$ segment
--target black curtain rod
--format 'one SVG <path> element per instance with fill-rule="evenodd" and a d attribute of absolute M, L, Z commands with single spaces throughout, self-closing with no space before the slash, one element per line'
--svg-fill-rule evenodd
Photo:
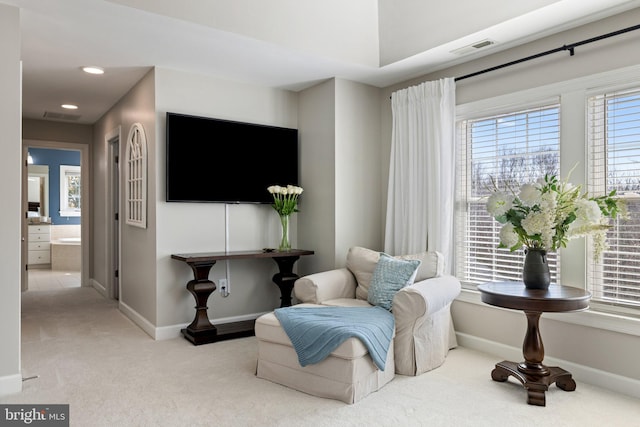
<path fill-rule="evenodd" d="M 632 31 L 640 29 L 640 24 L 595 37 L 547 51 L 516 60 L 469 74 L 454 78 L 455 82 L 465 79 L 500 69 L 517 64 L 555 53 L 568 50 L 572 57 L 575 53 L 575 48 L 583 45 Z"/>

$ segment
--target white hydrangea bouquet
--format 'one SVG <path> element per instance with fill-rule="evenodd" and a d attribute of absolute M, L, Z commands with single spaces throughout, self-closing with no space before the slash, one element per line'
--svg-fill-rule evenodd
<path fill-rule="evenodd" d="M 615 218 L 619 215 L 626 215 L 626 210 L 622 200 L 615 197 L 615 190 L 604 196 L 590 197 L 581 191 L 581 187 L 573 185 L 566 181 L 561 181 L 554 175 L 547 175 L 536 182 L 522 185 L 517 193 L 511 189 L 507 191 L 499 190 L 493 181 L 493 191 L 487 201 L 487 210 L 499 223 L 504 224 L 500 231 L 500 247 L 514 251 L 523 247 L 550 251 L 554 251 L 561 247 L 566 247 L 568 240 L 589 235 L 593 237 L 595 258 L 599 259 L 602 252 L 608 249 L 606 242 L 606 232 L 609 228 L 609 218 Z"/>

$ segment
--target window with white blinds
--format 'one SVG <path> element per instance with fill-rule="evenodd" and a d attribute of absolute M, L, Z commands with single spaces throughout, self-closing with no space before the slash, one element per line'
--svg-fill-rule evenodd
<path fill-rule="evenodd" d="M 601 195 L 615 190 L 618 195 L 627 202 L 628 218 L 612 220 L 610 229 L 607 233 L 608 250 L 603 253 L 602 259 L 598 261 L 588 258 L 588 287 L 592 294 L 592 300 L 610 304 L 640 308 L 640 89 L 631 90 L 592 96 L 588 101 L 589 180 L 589 191 L 594 195 Z"/>
<path fill-rule="evenodd" d="M 507 249 L 498 249 L 500 225 L 486 212 L 486 202 L 492 188 L 492 180 L 502 189 L 517 192 L 522 184 L 535 181 L 546 174 L 559 174 L 560 124 L 560 105 L 554 104 L 532 109 L 459 122 L 458 127 L 459 146 L 458 153 L 456 213 L 456 275 L 465 285 L 475 285 L 490 281 L 521 280 L 524 255 L 522 250 L 511 252 Z M 559 261 L 557 253 L 548 253 L 548 259 L 553 282 L 559 283 Z"/>

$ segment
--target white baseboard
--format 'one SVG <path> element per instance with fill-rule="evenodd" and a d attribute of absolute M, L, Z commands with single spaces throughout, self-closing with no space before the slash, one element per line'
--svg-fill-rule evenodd
<path fill-rule="evenodd" d="M 185 328 L 191 323 L 186 323 L 182 324 L 174 325 L 156 328 L 155 339 L 158 340 L 173 339 L 181 336 L 181 329 Z M 253 320 L 266 313 L 265 311 L 260 313 L 253 313 L 244 315 L 227 317 L 214 319 L 210 319 L 211 323 L 217 325 L 242 321 Z"/>
<path fill-rule="evenodd" d="M 637 398 L 640 398 L 640 381 L 630 378 L 564 360 L 551 357 L 545 357 L 544 361 L 545 365 L 552 366 L 559 366 L 571 373 L 573 378 L 577 381 L 582 381 L 600 387 Z M 489 354 L 496 355 L 496 363 L 504 360 L 519 361 L 523 361 L 522 351 L 521 349 L 462 333 L 456 333 L 459 346 L 475 350 Z"/>
<path fill-rule="evenodd" d="M 13 374 L 15 375 L 0 376 L 0 396 L 4 396 L 12 394 L 20 393 L 22 390 L 22 378 L 21 374 Z"/>
<path fill-rule="evenodd" d="M 92 277 L 89 281 L 90 285 L 100 293 L 103 297 L 108 298 L 109 298 L 106 287 L 94 279 Z"/>
<path fill-rule="evenodd" d="M 164 340 L 177 338 L 181 336 L 181 330 L 187 327 L 191 323 L 176 324 L 168 326 L 160 327 L 155 326 L 125 303 L 119 302 L 119 310 L 151 337 L 156 340 Z M 252 313 L 244 315 L 227 317 L 214 319 L 209 320 L 215 325 L 249 320 L 253 320 L 267 312 L 261 312 L 259 313 Z"/>
<path fill-rule="evenodd" d="M 119 310 L 127 317 L 151 337 L 155 339 L 155 326 L 151 323 L 145 318 L 134 310 L 129 306 L 121 301 L 119 301 Z"/>

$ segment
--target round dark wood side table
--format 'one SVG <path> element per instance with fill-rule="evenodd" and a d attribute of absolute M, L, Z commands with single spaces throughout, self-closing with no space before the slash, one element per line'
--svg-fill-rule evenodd
<path fill-rule="evenodd" d="M 543 312 L 562 312 L 579 311 L 587 309 L 591 294 L 585 290 L 572 287 L 551 284 L 547 290 L 527 289 L 522 282 L 492 282 L 477 286 L 483 302 L 494 306 L 524 311 L 527 318 L 527 328 L 523 344 L 523 350 L 524 362 L 519 363 L 504 361 L 497 363 L 491 374 L 493 381 L 505 382 L 510 375 L 519 380 L 527 391 L 527 403 L 532 405 L 545 406 L 545 393 L 551 384 L 555 383 L 561 389 L 567 391 L 575 390 L 576 384 L 569 372 L 558 367 L 548 367 L 543 364 L 544 348 L 539 328 L 539 318 Z"/>

